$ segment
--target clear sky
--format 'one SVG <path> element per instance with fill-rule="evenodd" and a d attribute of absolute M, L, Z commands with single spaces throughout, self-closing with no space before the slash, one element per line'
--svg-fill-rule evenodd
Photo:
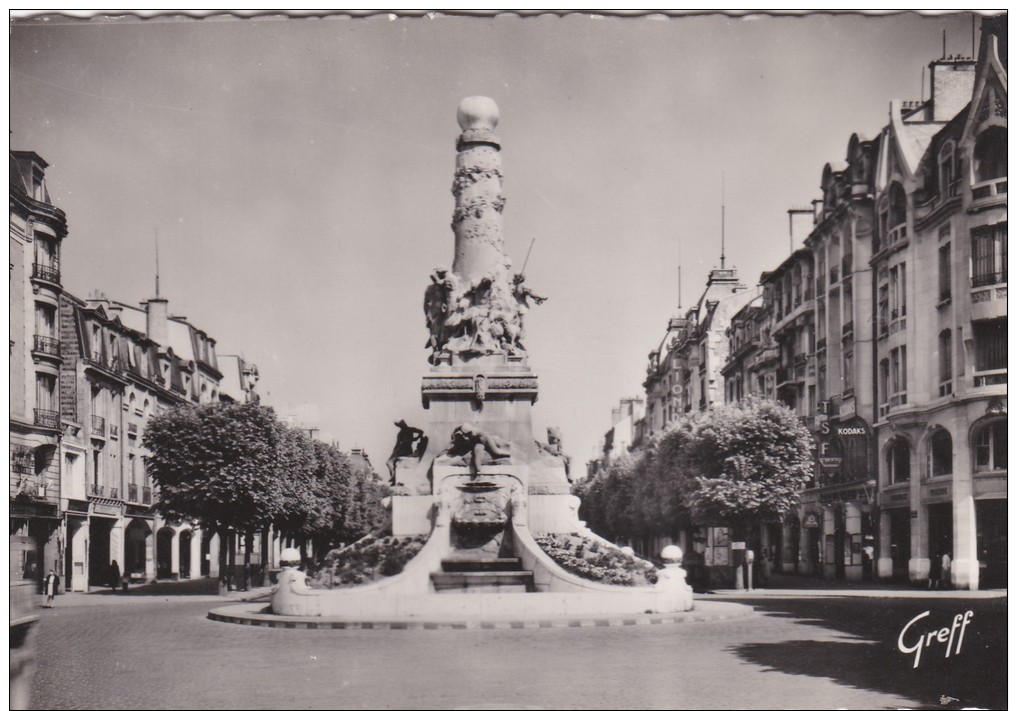
<path fill-rule="evenodd" d="M 873 137 L 886 122 L 891 98 L 920 99 L 923 66 L 945 53 L 971 55 L 971 15 L 893 16 L 618 18 L 588 16 L 280 19 L 19 20 L 10 31 L 10 139 L 13 150 L 34 150 L 50 163 L 48 183 L 52 199 L 69 217 L 61 268 L 66 288 L 83 297 L 98 289 L 113 299 L 136 303 L 154 294 L 155 234 L 159 235 L 162 292 L 171 308 L 216 338 L 220 354 L 241 352 L 260 367 L 262 396 L 283 415 L 293 415 L 345 449 L 364 446 L 379 468 L 392 447 L 397 418 L 426 427 L 418 389 L 428 367 L 422 299 L 432 267 L 452 262 L 451 216 L 457 104 L 465 95 L 489 95 L 500 105 L 507 252 L 519 266 L 534 239 L 526 283 L 550 300 L 528 314 L 527 343 L 541 389 L 534 413 L 536 435 L 556 424 L 575 462 L 589 460 L 619 398 L 641 394 L 647 353 L 658 345 L 679 302 L 678 265 L 682 265 L 682 306 L 692 304 L 720 256 L 721 174 L 725 173 L 727 261 L 750 286 L 789 253 L 787 209 L 817 198 L 824 163 L 843 160 L 853 131 Z"/>

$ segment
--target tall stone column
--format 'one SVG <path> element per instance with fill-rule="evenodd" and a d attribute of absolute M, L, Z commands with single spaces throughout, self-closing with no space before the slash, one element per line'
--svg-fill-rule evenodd
<path fill-rule="evenodd" d="M 180 571 L 180 531 L 175 528 L 171 528 L 173 535 L 171 541 L 171 550 L 170 573 L 171 579 L 174 575 L 179 577 Z"/>
<path fill-rule="evenodd" d="M 201 554 L 203 533 L 202 529 L 196 528 L 192 530 L 190 546 L 191 549 L 189 574 L 191 579 L 197 579 L 201 577 L 201 570 L 202 558 Z"/>
<path fill-rule="evenodd" d="M 474 284 L 500 267 L 504 267 L 502 210 L 503 206 L 500 142 L 494 132 L 499 119 L 498 109 L 494 101 L 487 97 L 474 96 L 464 99 L 458 108 L 457 119 L 462 132 L 457 143 L 456 171 L 453 186 L 455 201 L 452 225 L 455 236 L 455 249 L 453 272 L 464 284 Z"/>
<path fill-rule="evenodd" d="M 879 524 L 879 547 L 877 567 L 877 574 L 879 579 L 890 579 L 893 575 L 893 564 L 891 543 L 891 515 L 889 510 L 881 510 Z"/>

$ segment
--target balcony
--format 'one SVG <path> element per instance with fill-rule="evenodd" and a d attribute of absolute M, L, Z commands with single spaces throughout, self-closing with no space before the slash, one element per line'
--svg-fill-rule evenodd
<path fill-rule="evenodd" d="M 61 283 L 60 278 L 60 271 L 58 267 L 49 266 L 34 262 L 33 266 L 32 277 L 38 279 L 59 285 Z"/>
<path fill-rule="evenodd" d="M 975 201 L 996 197 L 1003 197 L 1005 200 L 1007 193 L 1007 177 L 997 179 L 983 182 L 972 185 L 972 200 Z"/>
<path fill-rule="evenodd" d="M 893 408 L 901 406 L 906 405 L 908 401 L 907 393 L 906 392 L 900 393 L 891 396 L 889 404 L 890 408 Z"/>
<path fill-rule="evenodd" d="M 58 411 L 36 408 L 34 411 L 34 423 L 38 426 L 54 429 L 60 429 L 60 415 Z"/>
<path fill-rule="evenodd" d="M 138 427 L 136 423 L 128 423 L 128 434 L 135 434 L 135 436 L 138 432 Z"/>
<path fill-rule="evenodd" d="M 883 403 L 879 405 L 879 418 L 884 419 L 887 415 L 889 411 L 889 403 Z"/>
<path fill-rule="evenodd" d="M 902 241 L 907 238 L 907 226 L 905 222 L 889 230 L 885 246 L 890 247 Z"/>
<path fill-rule="evenodd" d="M 995 385 L 1007 385 L 1007 368 L 995 370 L 981 371 L 974 374 L 974 387 L 983 387 Z"/>
<path fill-rule="evenodd" d="M 138 502 L 138 486 L 135 484 L 128 484 L 128 501 L 134 503 Z"/>
<path fill-rule="evenodd" d="M 118 374 L 123 373 L 123 366 L 120 358 L 115 356 L 109 360 L 100 352 L 94 352 L 90 355 L 84 357 L 85 362 L 90 365 Z"/>
<path fill-rule="evenodd" d="M 119 438 L 119 427 L 110 423 L 109 430 L 110 437 L 115 438 Z"/>
<path fill-rule="evenodd" d="M 939 393 L 940 397 L 944 397 L 953 394 L 953 381 L 944 381 L 939 384 Z"/>
<path fill-rule="evenodd" d="M 1003 283 L 1007 282 L 1007 270 L 1002 270 L 980 274 L 973 276 L 971 281 L 973 287 L 980 287 Z"/>
<path fill-rule="evenodd" d="M 88 491 L 88 495 L 94 497 L 104 497 L 104 486 L 92 483 L 89 487 Z"/>
<path fill-rule="evenodd" d="M 808 358 L 808 353 L 800 353 L 795 355 L 793 361 L 796 366 L 801 365 L 806 363 Z"/>
<path fill-rule="evenodd" d="M 110 489 L 109 498 L 116 499 L 120 499 L 119 489 L 114 487 Z"/>
<path fill-rule="evenodd" d="M 938 304 L 941 305 L 945 304 L 951 301 L 952 295 L 951 289 L 947 288 L 940 291 L 939 296 L 939 300 Z"/>
<path fill-rule="evenodd" d="M 60 357 L 61 353 L 61 344 L 59 340 L 49 336 L 35 335 L 33 345 L 33 353 L 56 357 Z"/>
<path fill-rule="evenodd" d="M 847 337 L 853 334 L 853 321 L 849 321 L 842 325 L 842 337 L 846 338 Z"/>
<path fill-rule="evenodd" d="M 106 432 L 106 422 L 104 417 L 96 415 L 92 415 L 90 421 L 91 423 L 92 435 L 105 436 Z"/>
<path fill-rule="evenodd" d="M 817 340 L 816 345 L 816 351 L 825 351 L 827 344 L 827 339 L 824 337 Z"/>
<path fill-rule="evenodd" d="M 151 487 L 145 486 L 142 489 L 142 503 L 145 505 L 151 505 L 152 501 L 152 491 Z"/>

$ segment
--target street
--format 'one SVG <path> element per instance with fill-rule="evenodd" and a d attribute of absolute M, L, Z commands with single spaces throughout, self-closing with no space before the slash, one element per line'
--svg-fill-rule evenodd
<path fill-rule="evenodd" d="M 707 596 L 751 605 L 757 613 L 740 619 L 674 625 L 493 630 L 304 630 L 252 628 L 206 620 L 207 610 L 223 603 L 210 596 L 135 596 L 97 595 L 59 596 L 56 608 L 44 610 L 34 637 L 38 662 L 33 684 L 32 708 L 902 708 L 1006 707 L 1006 600 L 944 595 L 920 598 L 735 596 Z M 948 659 L 935 639 L 924 651 L 919 665 L 896 649 L 898 636 L 907 623 L 925 610 L 931 613 L 913 626 L 914 635 L 948 626 L 957 613 L 973 612 L 961 646 Z"/>

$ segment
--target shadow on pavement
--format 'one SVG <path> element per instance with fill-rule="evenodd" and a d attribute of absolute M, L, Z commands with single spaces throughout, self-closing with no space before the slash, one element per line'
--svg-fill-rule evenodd
<path fill-rule="evenodd" d="M 167 581 L 129 586 L 126 592 L 121 590 L 105 590 L 89 593 L 93 595 L 116 597 L 137 596 L 184 596 L 215 595 L 219 594 L 218 579 L 214 578 L 200 578 L 191 580 Z"/>
<path fill-rule="evenodd" d="M 791 640 L 775 643 L 747 643 L 731 648 L 736 655 L 751 663 L 788 674 L 827 678 L 853 687 L 892 693 L 919 700 L 925 708 L 956 709 L 967 707 L 1007 709 L 1007 673 L 1006 600 L 930 600 L 829 598 L 797 600 L 746 599 L 760 613 L 847 633 L 842 641 Z M 904 640 L 905 647 L 915 645 L 919 636 L 951 626 L 956 615 L 970 610 L 974 613 L 957 654 L 955 641 L 950 658 L 945 656 L 947 644 L 934 638 L 921 654 L 918 668 L 914 668 L 915 654 L 903 654 L 896 645 L 904 627 L 918 615 L 927 610 L 930 614 L 910 626 Z"/>

